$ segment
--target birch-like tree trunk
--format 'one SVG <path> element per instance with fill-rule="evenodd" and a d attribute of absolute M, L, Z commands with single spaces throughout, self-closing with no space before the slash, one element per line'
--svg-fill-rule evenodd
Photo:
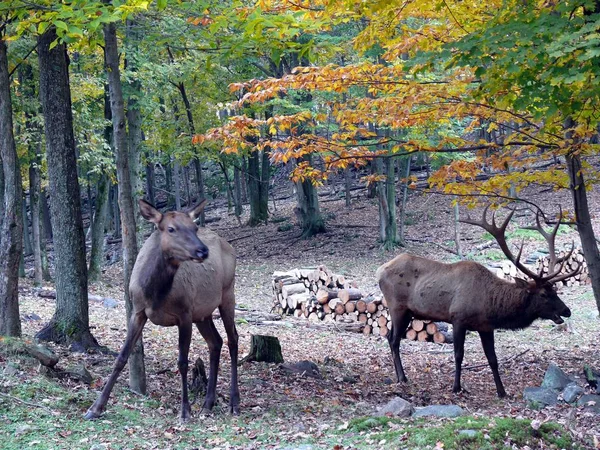
<path fill-rule="evenodd" d="M 128 324 L 132 314 L 132 303 L 129 293 L 129 285 L 138 250 L 136 236 L 136 229 L 129 155 L 128 156 L 124 103 L 119 63 L 119 55 L 116 32 L 116 24 L 112 23 L 104 26 L 105 48 L 105 57 L 109 86 L 113 128 L 113 139 L 116 158 L 118 185 L 118 200 L 120 212 L 123 241 L 123 261 L 126 311 Z M 137 392 L 145 394 L 146 390 L 146 379 L 142 339 L 136 343 L 129 359 L 129 384 L 131 389 Z"/>
<path fill-rule="evenodd" d="M 18 296 L 18 277 L 19 261 L 22 251 L 21 190 L 22 192 L 20 173 L 13 132 L 12 107 L 8 68 L 7 45 L 0 34 L 0 158 L 2 162 L 3 180 L 0 186 L 3 187 L 0 235 L 2 236 L 0 242 L 0 335 L 7 336 L 21 336 Z"/>

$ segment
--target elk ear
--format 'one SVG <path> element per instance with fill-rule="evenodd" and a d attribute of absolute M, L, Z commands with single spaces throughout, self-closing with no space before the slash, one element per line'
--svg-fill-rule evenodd
<path fill-rule="evenodd" d="M 195 221 L 200 215 L 203 211 L 206 205 L 207 201 L 206 199 L 203 199 L 200 203 L 188 210 L 188 215 L 189 215 L 191 219 Z"/>
<path fill-rule="evenodd" d="M 139 202 L 140 211 L 143 217 L 147 220 L 158 225 L 162 219 L 162 214 L 148 202 L 140 198 Z"/>
<path fill-rule="evenodd" d="M 520 288 L 525 289 L 529 288 L 530 287 L 529 283 L 525 280 L 517 277 L 514 277 L 515 284 Z"/>

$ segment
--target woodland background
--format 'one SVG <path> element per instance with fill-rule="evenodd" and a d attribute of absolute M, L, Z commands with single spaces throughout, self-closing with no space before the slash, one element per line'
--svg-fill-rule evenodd
<path fill-rule="evenodd" d="M 201 223 L 215 229 L 233 244 L 238 254 L 238 302 L 248 310 L 265 312 L 271 307 L 270 274 L 274 271 L 323 264 L 354 279 L 366 292 L 375 291 L 375 268 L 403 250 L 442 260 L 474 259 L 487 263 L 504 258 L 484 234 L 459 223 L 460 217 L 479 215 L 481 204 L 516 205 L 520 210 L 511 237 L 525 240 L 525 254 L 540 249 L 539 239 L 521 227 L 532 225 L 535 212 L 541 211 L 548 226 L 562 220 L 559 244 L 566 249 L 573 240 L 585 257 L 590 276 L 589 284 L 562 293 L 575 314 L 565 331 L 544 324 L 520 333 L 499 335 L 499 353 L 517 355 L 503 376 L 514 400 L 494 400 L 488 371 L 474 374 L 472 393 L 454 400 L 475 414 L 471 423 L 363 422 L 371 407 L 398 393 L 420 404 L 443 402 L 450 396 L 451 354 L 430 352 L 428 344 L 407 344 L 407 366 L 426 367 L 408 374 L 411 380 L 425 376 L 407 388 L 384 382 L 392 373 L 386 340 L 309 329 L 288 318 L 272 331 L 281 339 L 286 360 L 317 359 L 327 374 L 324 382 L 285 378 L 269 366 L 250 365 L 242 389 L 242 407 L 249 415 L 238 419 L 208 418 L 205 431 L 173 425 L 177 403 L 173 330 L 152 329 L 144 338 L 150 398 L 134 397 L 124 386 L 113 395 L 122 406 L 117 421 L 128 436 L 105 438 L 112 423 L 79 424 L 79 415 L 95 393 L 73 381 L 44 380 L 31 363 L 10 349 L 2 352 L 2 362 L 17 362 L 17 373 L 2 376 L 2 417 L 15 448 L 26 444 L 75 448 L 83 438 L 88 446 L 251 447 L 305 445 L 385 447 L 403 442 L 410 448 L 457 445 L 455 428 L 527 429 L 522 441 L 497 432 L 498 445 L 562 445 L 529 434 L 530 420 L 556 421 L 581 448 L 597 445 L 599 433 L 588 411 L 560 409 L 527 410 L 519 393 L 554 360 L 573 374 L 597 358 L 600 299 L 600 255 L 598 249 L 598 122 L 600 50 L 598 2 L 334 1 L 185 2 L 181 1 L 10 1 L 0 2 L 0 336 L 50 341 L 66 361 L 88 365 L 97 376 L 107 374 L 113 358 L 100 352 L 105 345 L 116 351 L 125 333 L 128 281 L 137 251 L 150 231 L 136 212 L 136 198 L 145 198 L 163 210 L 186 207 L 204 198 L 211 200 Z M 247 350 L 249 335 L 264 328 L 241 318 L 242 350 Z M 125 301 L 112 310 L 88 300 L 90 294 Z M 39 300 L 40 288 L 56 290 L 56 300 Z M 482 352 L 472 338 L 470 354 L 482 360 Z M 52 445 L 39 436 L 54 428 Z M 434 433 L 414 442 L 420 431 Z M 198 341 L 192 352 L 207 352 Z M 349 385 L 344 376 L 354 377 L 359 385 Z M 144 361 L 141 347 L 132 359 Z"/>

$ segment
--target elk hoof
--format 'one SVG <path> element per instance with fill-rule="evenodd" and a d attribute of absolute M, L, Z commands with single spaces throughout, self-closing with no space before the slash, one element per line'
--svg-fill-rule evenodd
<path fill-rule="evenodd" d="M 505 391 L 503 389 L 502 391 L 498 391 L 497 394 L 499 398 L 505 398 L 507 395 Z"/>
<path fill-rule="evenodd" d="M 91 408 L 85 413 L 84 418 L 86 420 L 92 420 L 96 419 L 100 417 L 101 413 L 100 413 L 93 411 Z"/>
<path fill-rule="evenodd" d="M 212 410 L 205 407 L 203 407 L 200 412 L 200 415 L 203 416 L 208 416 L 212 415 Z"/>
<path fill-rule="evenodd" d="M 186 423 L 190 420 L 191 414 L 191 410 L 189 406 L 189 405 L 186 407 L 182 408 L 180 416 L 180 423 Z"/>
<path fill-rule="evenodd" d="M 230 409 L 230 414 L 235 416 L 239 416 L 240 412 L 239 407 L 239 405 L 231 405 L 229 409 Z"/>

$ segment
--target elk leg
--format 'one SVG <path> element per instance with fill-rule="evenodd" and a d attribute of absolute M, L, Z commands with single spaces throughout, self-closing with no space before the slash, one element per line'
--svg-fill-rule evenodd
<path fill-rule="evenodd" d="M 238 384 L 238 375 L 237 371 L 238 363 L 238 334 L 235 326 L 234 315 L 234 309 L 235 301 L 232 287 L 231 292 L 224 294 L 222 305 L 219 308 L 226 333 L 227 333 L 228 345 L 231 362 L 230 396 L 229 409 L 231 414 L 235 415 L 239 415 L 240 394 Z"/>
<path fill-rule="evenodd" d="M 496 355 L 495 351 L 494 340 L 494 336 L 493 332 L 480 332 L 479 333 L 483 348 L 483 349 L 492 371 L 497 390 L 498 397 L 502 398 L 506 396 L 506 393 L 501 380 L 498 369 L 498 364 Z"/>
<path fill-rule="evenodd" d="M 187 422 L 190 417 L 191 410 L 188 397 L 188 386 L 187 382 L 189 349 L 190 348 L 192 332 L 192 321 L 188 322 L 185 322 L 179 326 L 179 349 L 178 368 L 181 376 L 182 388 L 182 394 L 180 418 L 181 422 Z"/>
<path fill-rule="evenodd" d="M 453 392 L 457 393 L 461 391 L 461 368 L 464 355 L 464 345 L 466 333 L 467 329 L 462 326 L 457 324 L 453 324 L 454 355 L 455 357 L 455 378 L 453 388 Z"/>
<path fill-rule="evenodd" d="M 217 330 L 211 317 L 207 317 L 207 318 L 195 324 L 207 343 L 209 351 L 210 364 L 207 391 L 204 403 L 202 409 L 203 412 L 210 412 L 212 409 L 216 401 L 216 387 L 220 356 L 223 341 Z"/>
<path fill-rule="evenodd" d="M 115 362 L 113 370 L 100 395 L 94 403 L 88 410 L 84 416 L 87 420 L 98 418 L 102 413 L 105 407 L 113 387 L 119 375 L 127 362 L 132 350 L 139 339 L 141 335 L 147 319 L 146 315 L 143 311 L 133 315 L 131 317 L 125 342 Z"/>
<path fill-rule="evenodd" d="M 404 372 L 400 357 L 399 349 L 401 338 L 407 328 L 412 316 L 409 310 L 403 310 L 399 312 L 394 310 L 392 313 L 392 327 L 391 331 L 388 335 L 388 342 L 390 346 L 397 378 L 397 382 L 406 382 L 407 378 Z"/>

